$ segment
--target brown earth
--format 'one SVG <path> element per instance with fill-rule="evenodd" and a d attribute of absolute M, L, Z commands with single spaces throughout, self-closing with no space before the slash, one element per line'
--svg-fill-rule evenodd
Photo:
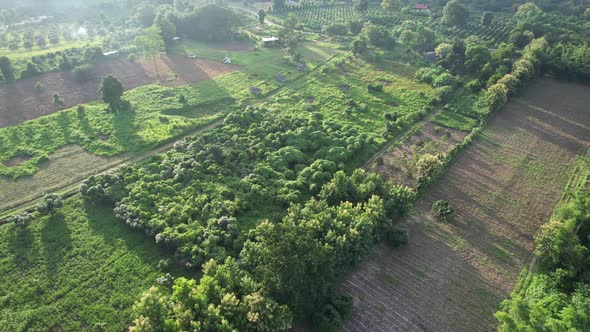
<path fill-rule="evenodd" d="M 208 79 L 238 70 L 238 66 L 225 64 L 203 59 L 191 59 L 181 56 L 171 56 L 158 59 L 156 68 L 153 61 L 141 62 L 137 61 L 133 62 L 123 59 L 104 61 L 98 63 L 95 68 L 93 78 L 88 81 L 81 83 L 75 80 L 71 72 L 61 72 L 49 73 L 0 86 L 0 128 L 13 125 L 83 103 L 99 99 L 98 88 L 101 77 L 112 74 L 118 77 L 126 90 L 153 83 L 158 82 L 168 86 L 180 86 Z M 64 99 L 64 105 L 59 106 L 52 103 L 54 93 L 58 93 Z M 36 91 L 35 86 L 36 82 L 40 82 L 43 86 L 42 91 Z"/>
<path fill-rule="evenodd" d="M 20 165 L 28 160 L 32 159 L 31 158 L 30 156 L 18 156 L 13 158 L 12 158 L 4 162 L 4 165 L 11 167 L 19 166 Z"/>
<path fill-rule="evenodd" d="M 394 146 L 387 152 L 383 154 L 383 165 L 372 164 L 371 170 L 378 172 L 388 179 L 392 179 L 397 183 L 405 185 L 412 188 L 416 186 L 417 177 L 415 166 L 420 156 L 424 154 L 430 154 L 437 155 L 439 152 L 446 153 L 456 144 L 462 141 L 465 136 L 469 133 L 449 128 L 442 127 L 427 121 L 416 134 L 409 136 L 402 145 Z"/>
<path fill-rule="evenodd" d="M 501 301 L 509 295 L 521 271 L 530 261 L 533 248 L 533 238 L 540 225 L 547 221 L 574 166 L 576 157 L 588 149 L 590 137 L 590 87 L 542 79 L 537 82 L 524 93 L 491 118 L 483 134 L 463 151 L 438 184 L 428 190 L 416 205 L 416 210 L 399 225 L 409 230 L 409 244 L 399 249 L 391 249 L 383 245 L 379 246 L 372 256 L 348 275 L 338 289 L 355 297 L 352 318 L 345 323 L 343 331 L 493 331 L 497 325 L 493 315 Z M 449 200 L 457 211 L 449 223 L 435 222 L 431 215 L 431 204 L 438 199 Z"/>

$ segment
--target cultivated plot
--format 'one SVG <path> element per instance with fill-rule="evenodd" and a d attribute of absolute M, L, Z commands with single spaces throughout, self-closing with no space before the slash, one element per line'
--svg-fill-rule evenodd
<path fill-rule="evenodd" d="M 587 106 L 590 102 L 590 89 L 583 86 L 547 80 L 540 80 L 493 117 L 481 137 L 468 146 L 438 184 L 431 188 L 417 203 L 416 210 L 402 223 L 409 231 L 409 245 L 396 250 L 380 246 L 371 258 L 347 276 L 339 290 L 354 296 L 353 318 L 345 324 L 344 331 L 390 331 L 394 330 L 453 331 L 492 331 L 496 325 L 493 315 L 498 305 L 511 291 L 519 273 L 529 260 L 533 249 L 533 237 L 541 224 L 548 220 L 575 163 L 576 157 L 586 150 L 590 141 L 590 118 Z M 449 223 L 438 223 L 431 215 L 432 202 L 439 199 L 449 200 L 455 207 L 455 215 Z"/>

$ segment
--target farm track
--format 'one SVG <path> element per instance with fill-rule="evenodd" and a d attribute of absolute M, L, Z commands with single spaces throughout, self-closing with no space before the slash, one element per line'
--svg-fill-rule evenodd
<path fill-rule="evenodd" d="M 590 117 L 586 108 L 590 101 L 590 88 L 582 86 L 542 79 L 492 117 L 482 134 L 460 154 L 438 184 L 430 188 L 417 202 L 415 211 L 398 225 L 409 231 L 409 244 L 399 249 L 391 249 L 381 244 L 371 257 L 346 276 L 338 291 L 349 294 L 354 298 L 353 316 L 344 326 L 343 331 L 493 331 L 497 325 L 493 315 L 499 303 L 510 294 L 522 269 L 530 264 L 534 246 L 533 237 L 540 226 L 548 220 L 575 165 L 576 157 L 585 152 L 590 143 Z M 456 212 L 452 221 L 446 224 L 435 222 L 430 212 L 431 204 L 438 199 L 447 199 L 455 206 Z"/>
<path fill-rule="evenodd" d="M 129 165 L 139 163 L 158 153 L 162 153 L 171 149 L 175 143 L 187 137 L 197 135 L 203 133 L 216 127 L 223 123 L 224 117 L 206 126 L 176 138 L 145 153 L 128 159 L 124 159 L 114 165 L 110 164 L 105 168 L 97 169 L 95 175 L 103 174 L 120 168 Z M 70 197 L 77 193 L 78 189 L 80 183 L 85 180 L 88 176 L 78 177 L 56 189 L 41 193 L 35 197 L 25 202 L 20 202 L 12 206 L 6 208 L 0 212 L 0 225 L 6 222 L 7 217 L 21 210 L 31 211 L 38 200 L 42 198 L 45 194 L 58 192 L 65 197 Z M 311 74 L 317 71 L 322 66 L 317 66 L 283 86 L 278 88 L 249 105 L 257 105 L 266 101 L 270 98 L 280 93 L 285 89 L 297 84 Z M 326 60 L 327 64 L 335 57 L 339 55 L 337 53 Z"/>

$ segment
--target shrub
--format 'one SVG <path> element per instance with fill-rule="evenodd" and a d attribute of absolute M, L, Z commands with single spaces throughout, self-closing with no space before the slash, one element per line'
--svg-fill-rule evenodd
<path fill-rule="evenodd" d="M 92 72 L 93 68 L 92 65 L 88 64 L 84 64 L 74 68 L 72 71 L 75 80 L 79 82 L 84 82 L 89 81 L 92 77 Z"/>
<path fill-rule="evenodd" d="M 393 247 L 398 247 L 404 245 L 408 243 L 408 235 L 407 231 L 392 228 L 386 232 L 386 240 L 389 245 Z"/>
<path fill-rule="evenodd" d="M 383 85 L 381 84 L 367 84 L 367 90 L 370 94 L 371 93 L 383 92 Z"/>
<path fill-rule="evenodd" d="M 448 217 L 449 217 L 454 213 L 454 209 L 451 204 L 447 201 L 443 200 L 438 200 L 433 203 L 432 208 L 433 216 L 439 220 L 440 221 L 446 222 Z"/>
<path fill-rule="evenodd" d="M 329 304 L 325 304 L 321 309 L 321 310 L 313 314 L 312 317 L 313 330 L 320 332 L 335 332 L 339 330 L 342 325 L 342 318 L 340 314 L 333 305 Z"/>
<path fill-rule="evenodd" d="M 30 221 L 32 220 L 33 216 L 29 213 L 25 211 L 19 214 L 13 215 L 7 218 L 6 222 L 14 222 L 17 226 L 22 227 L 23 227 L 27 226 Z"/>
<path fill-rule="evenodd" d="M 347 34 L 348 30 L 348 26 L 344 24 L 340 23 L 336 23 L 331 25 L 324 27 L 324 33 L 325 33 L 332 36 L 342 36 Z"/>
<path fill-rule="evenodd" d="M 37 81 L 34 86 L 35 92 L 39 93 L 43 91 L 44 87 L 44 85 L 39 81 Z"/>
<path fill-rule="evenodd" d="M 349 295 L 339 295 L 341 296 L 336 296 L 331 299 L 330 302 L 333 306 L 339 313 L 343 321 L 351 317 L 352 311 L 353 300 L 351 296 Z"/>
<path fill-rule="evenodd" d="M 457 81 L 455 77 L 449 73 L 445 72 L 435 77 L 432 83 L 435 87 L 451 86 L 451 87 L 456 85 Z"/>
<path fill-rule="evenodd" d="M 37 212 L 41 213 L 42 214 L 52 214 L 58 209 L 62 207 L 63 207 L 63 201 L 62 197 L 57 194 L 49 194 L 44 196 L 43 201 L 37 204 L 35 208 Z"/>
<path fill-rule="evenodd" d="M 52 103 L 56 105 L 61 106 L 64 104 L 64 101 L 58 93 L 54 93 L 52 97 L 53 98 Z"/>

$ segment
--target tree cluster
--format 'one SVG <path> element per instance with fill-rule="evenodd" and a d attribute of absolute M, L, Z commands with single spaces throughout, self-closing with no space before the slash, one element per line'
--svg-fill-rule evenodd
<path fill-rule="evenodd" d="M 590 192 L 586 190 L 579 193 L 576 198 L 564 207 L 560 208 L 555 219 L 543 226 L 541 231 L 535 240 L 536 246 L 536 255 L 539 268 L 534 274 L 528 287 L 521 292 L 512 294 L 510 299 L 504 301 L 499 312 L 495 315 L 499 322 L 499 331 L 585 331 L 590 324 Z"/>
<path fill-rule="evenodd" d="M 249 235 L 237 259 L 227 257 L 222 264 L 212 260 L 203 265 L 204 276 L 199 283 L 181 278 L 175 280 L 173 286 L 153 288 L 136 304 L 133 331 L 159 330 L 165 327 L 171 330 L 186 330 L 192 328 L 221 331 L 287 331 L 292 325 L 292 321 L 318 311 L 313 320 L 318 330 L 333 331 L 350 312 L 350 298 L 335 297 L 325 301 L 332 285 L 353 266 L 369 254 L 372 248 L 392 226 L 392 222 L 413 204 L 414 194 L 411 190 L 384 182 L 378 175 L 356 170 L 350 176 L 338 171 L 331 180 L 322 186 L 318 195 L 305 203 L 293 204 L 280 222 L 262 222 Z"/>

